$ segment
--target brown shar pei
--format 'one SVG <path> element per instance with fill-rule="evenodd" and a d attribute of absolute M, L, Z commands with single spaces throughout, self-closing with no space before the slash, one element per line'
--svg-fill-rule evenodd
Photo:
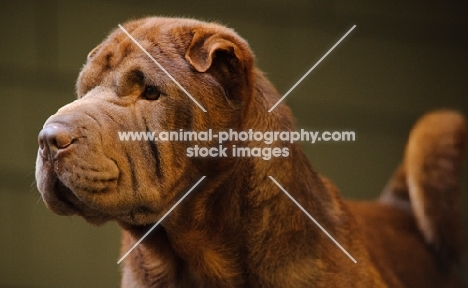
<path fill-rule="evenodd" d="M 456 274 L 461 252 L 460 178 L 467 125 L 461 115 L 450 111 L 434 112 L 422 118 L 411 132 L 404 159 L 378 201 L 346 202 L 341 199 L 332 183 L 312 169 L 298 144 L 279 140 L 270 146 L 262 142 L 233 140 L 224 146 L 287 148 L 288 153 L 268 160 L 257 157 L 232 157 L 230 147 L 226 157 L 187 157 L 187 147 L 218 147 L 218 141 L 120 141 L 118 131 L 215 131 L 294 131 L 293 120 L 289 109 L 283 103 L 268 114 L 268 110 L 280 99 L 278 92 L 255 66 L 254 57 L 247 43 L 232 30 L 216 24 L 187 19 L 147 18 L 126 23 L 124 27 L 208 112 L 203 112 L 121 29 L 117 29 L 90 53 L 77 81 L 77 100 L 63 107 L 48 119 L 40 133 L 36 172 L 38 188 L 48 208 L 59 215 L 79 215 L 95 225 L 114 219 L 123 229 L 122 256 L 203 176 L 207 176 L 122 263 L 122 287 L 461 287 Z M 357 260 L 356 264 L 302 212 L 268 176 L 272 176 Z"/>

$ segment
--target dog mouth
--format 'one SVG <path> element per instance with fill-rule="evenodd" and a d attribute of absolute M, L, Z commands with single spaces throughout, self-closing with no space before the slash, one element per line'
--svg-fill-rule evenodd
<path fill-rule="evenodd" d="M 91 223 L 98 225 L 110 220 L 109 217 L 102 213 L 87 206 L 83 201 L 78 198 L 74 192 L 56 177 L 51 177 L 54 179 L 50 179 L 49 188 L 42 192 L 41 193 L 43 199 L 48 209 L 57 214 L 63 216 L 72 216 L 74 215 L 81 216 Z"/>
<path fill-rule="evenodd" d="M 100 225 L 111 220 L 116 220 L 127 225 L 138 226 L 145 226 L 149 224 L 155 223 L 155 216 L 160 214 L 154 212 L 151 208 L 142 206 L 134 207 L 130 209 L 123 209 L 120 211 L 109 211 L 105 212 L 98 208 L 94 209 L 92 203 L 88 203 L 82 199 L 71 188 L 67 187 L 65 183 L 61 181 L 57 174 L 54 173 L 47 175 L 46 180 L 43 184 L 44 189 L 40 189 L 41 196 L 47 207 L 49 209 L 57 215 L 66 216 L 81 216 L 88 222 L 96 225 Z"/>
<path fill-rule="evenodd" d="M 64 212 L 69 215 L 73 215 L 80 214 L 81 209 L 78 208 L 78 204 L 77 204 L 79 200 L 73 192 L 66 186 L 61 181 L 57 179 L 57 180 L 54 186 L 54 190 L 52 192 L 59 202 L 61 202 L 66 208 Z"/>

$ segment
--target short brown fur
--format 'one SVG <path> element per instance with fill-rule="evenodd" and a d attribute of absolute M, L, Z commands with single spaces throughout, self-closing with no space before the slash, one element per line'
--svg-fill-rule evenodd
<path fill-rule="evenodd" d="M 435 112 L 422 119 L 412 131 L 403 163 L 387 186 L 380 201 L 344 202 L 331 182 L 313 170 L 298 144 L 280 142 L 272 145 L 288 149 L 290 156 L 265 159 L 252 157 L 197 158 L 185 156 L 186 149 L 195 145 L 217 146 L 216 142 L 197 142 L 119 141 L 117 131 L 176 131 L 180 129 L 195 131 L 215 130 L 294 131 L 291 111 L 282 103 L 271 113 L 266 112 L 280 99 L 277 91 L 255 66 L 254 57 L 247 43 L 233 31 L 220 25 L 193 20 L 154 17 L 129 22 L 123 26 L 175 77 L 208 112 L 204 113 L 118 28 L 103 43 L 91 52 L 77 82 L 78 100 L 63 107 L 47 121 L 39 137 L 40 146 L 36 171 L 38 186 L 46 204 L 52 211 L 62 215 L 79 215 L 95 225 L 114 219 L 121 225 L 123 233 L 122 256 L 203 175 L 208 176 L 122 263 L 122 287 L 425 287 L 461 287 L 455 271 L 462 251 L 459 200 L 459 181 L 466 135 L 466 125 L 461 115 L 448 111 Z M 267 176 L 272 176 L 358 261 L 355 265 Z M 224 146 L 267 147 L 266 143 L 232 141 Z M 145 94 L 149 86 L 158 88 L 156 100 L 148 99 Z"/>

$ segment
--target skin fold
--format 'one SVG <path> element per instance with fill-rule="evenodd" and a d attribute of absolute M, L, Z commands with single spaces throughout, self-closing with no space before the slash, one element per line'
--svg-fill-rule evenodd
<path fill-rule="evenodd" d="M 36 171 L 38 188 L 48 208 L 59 215 L 77 215 L 96 225 L 116 220 L 122 228 L 122 256 L 203 176 L 207 176 L 122 263 L 122 287 L 461 287 L 455 272 L 461 256 L 460 178 L 466 137 L 466 125 L 462 116 L 452 111 L 437 111 L 424 116 L 412 130 L 402 163 L 390 180 L 379 200 L 361 202 L 343 201 L 331 181 L 314 171 L 298 144 L 280 140 L 269 145 L 263 142 L 233 141 L 224 143 L 228 157 L 187 157 L 186 152 L 189 147 L 218 147 L 217 141 L 120 141 L 118 131 L 127 131 L 220 131 L 295 131 L 294 122 L 289 108 L 283 103 L 268 113 L 281 96 L 255 65 L 255 59 L 247 43 L 232 30 L 221 25 L 188 19 L 152 17 L 131 21 L 122 26 L 208 111 L 204 112 L 120 29 L 116 29 L 89 54 L 76 85 L 78 99 L 60 109 L 47 120 L 40 134 Z M 288 151 L 288 155 L 265 160 L 260 157 L 232 157 L 232 145 L 251 148 L 279 147 Z M 268 176 L 273 176 L 357 261 L 356 265 L 292 202 Z"/>

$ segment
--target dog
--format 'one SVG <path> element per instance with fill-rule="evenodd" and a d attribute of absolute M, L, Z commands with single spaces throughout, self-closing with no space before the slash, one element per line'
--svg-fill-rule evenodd
<path fill-rule="evenodd" d="M 218 139 L 193 139 L 189 141 L 121 141 L 118 136 L 119 131 L 243 131 L 294 131 L 294 122 L 289 108 L 281 103 L 271 113 L 267 112 L 281 97 L 255 64 L 255 59 L 246 41 L 230 29 L 218 24 L 188 19 L 152 17 L 130 21 L 111 33 L 103 42 L 90 52 L 76 83 L 77 100 L 61 108 L 47 120 L 40 132 L 36 171 L 38 189 L 47 207 L 58 215 L 78 215 L 95 225 L 116 220 L 123 229 L 122 256 L 171 208 L 178 204 L 167 216 L 122 262 L 122 287 L 436 287 L 458 287 L 462 284 L 456 272 L 462 254 L 460 184 L 467 129 L 463 116 L 456 112 L 443 110 L 430 113 L 419 120 L 411 132 L 403 160 L 378 200 L 358 202 L 342 200 L 332 182 L 313 169 L 298 144 L 279 140 L 269 145 L 261 142 L 232 139 L 225 143 L 226 157 L 188 157 L 187 150 L 194 147 L 218 147 Z M 249 149 L 275 147 L 284 151 L 268 160 L 255 156 L 233 157 L 234 146 Z M 349 254 L 344 253 L 280 188 L 288 192 Z M 129 34 L 143 47 L 138 47 Z"/>

